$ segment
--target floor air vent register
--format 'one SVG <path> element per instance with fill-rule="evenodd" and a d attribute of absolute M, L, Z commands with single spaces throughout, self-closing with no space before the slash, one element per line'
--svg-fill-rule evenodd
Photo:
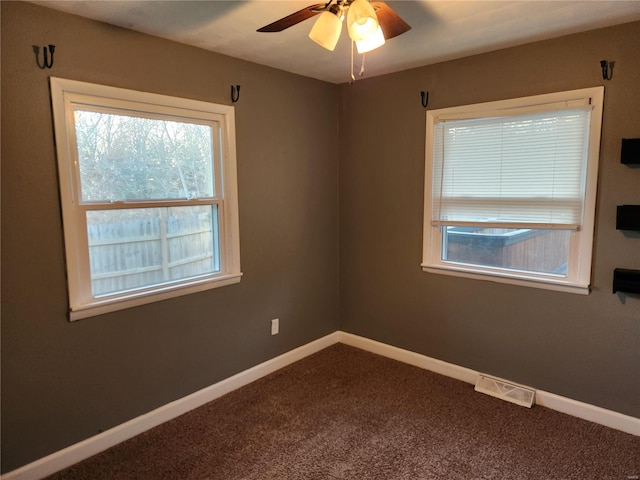
<path fill-rule="evenodd" d="M 534 403 L 535 397 L 535 390 L 522 386 L 507 382 L 507 381 L 480 374 L 476 382 L 475 391 L 481 392 L 500 399 L 526 407 L 531 408 Z"/>

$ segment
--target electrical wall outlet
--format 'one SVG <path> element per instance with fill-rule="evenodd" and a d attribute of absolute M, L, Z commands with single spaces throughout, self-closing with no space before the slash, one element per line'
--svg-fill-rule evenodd
<path fill-rule="evenodd" d="M 271 320 L 271 335 L 277 335 L 279 332 L 279 319 L 276 318 Z"/>

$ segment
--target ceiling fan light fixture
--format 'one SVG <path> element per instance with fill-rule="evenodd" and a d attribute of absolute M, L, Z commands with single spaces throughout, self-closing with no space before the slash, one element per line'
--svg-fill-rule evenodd
<path fill-rule="evenodd" d="M 369 52 L 381 46 L 385 43 L 385 38 L 381 27 L 379 25 L 378 28 L 374 34 L 361 41 L 355 41 L 358 53 L 361 54 Z"/>
<path fill-rule="evenodd" d="M 347 17 L 347 25 L 350 38 L 354 41 L 362 41 L 375 34 L 379 26 L 378 20 L 374 8 L 368 0 L 354 0 L 349 6 Z"/>
<path fill-rule="evenodd" d="M 332 51 L 334 50 L 339 39 L 342 27 L 342 17 L 330 11 L 323 11 L 314 24 L 309 34 L 309 38 L 326 49 Z"/>

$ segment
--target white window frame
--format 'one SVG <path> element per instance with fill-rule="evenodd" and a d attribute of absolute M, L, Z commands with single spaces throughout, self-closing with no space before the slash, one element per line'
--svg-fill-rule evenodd
<path fill-rule="evenodd" d="M 237 283 L 241 278 L 235 134 L 235 111 L 231 106 L 51 77 L 50 82 L 64 232 L 70 316 L 72 321 L 153 302 Z M 209 204 L 217 206 L 219 218 L 220 272 L 109 295 L 93 296 L 91 289 L 86 211 L 95 207 L 95 202 L 83 202 L 80 191 L 79 166 L 75 135 L 74 110 L 76 106 L 91 108 L 135 111 L 137 115 L 174 120 L 179 117 L 205 122 L 217 122 L 220 134 L 219 155 L 214 154 L 214 173 L 220 177 L 215 184 L 222 187 L 209 202 L 196 199 L 182 199 L 157 203 L 153 201 L 117 202 L 111 207 L 136 208 L 166 206 L 184 206 Z"/>
<path fill-rule="evenodd" d="M 426 272 L 546 289 L 582 294 L 588 294 L 590 290 L 591 269 L 601 128 L 604 93 L 604 86 L 462 106 L 451 107 L 428 111 L 426 115 L 425 185 L 424 196 L 423 251 L 422 269 Z M 569 245 L 568 271 L 566 276 L 543 274 L 452 262 L 442 259 L 442 226 L 432 221 L 432 194 L 434 126 L 437 122 L 445 119 L 450 120 L 492 117 L 512 113 L 542 111 L 564 106 L 568 109 L 577 104 L 591 105 L 592 109 L 590 122 L 582 220 L 576 230 L 571 231 Z"/>

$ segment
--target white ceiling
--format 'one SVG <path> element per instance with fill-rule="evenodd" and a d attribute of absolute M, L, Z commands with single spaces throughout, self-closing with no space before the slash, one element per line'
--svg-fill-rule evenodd
<path fill-rule="evenodd" d="M 334 53 L 327 51 L 307 38 L 314 21 L 309 19 L 280 33 L 257 33 L 257 29 L 291 13 L 324 0 L 292 1 L 287 0 L 177 1 L 151 1 L 147 0 L 101 1 L 38 0 L 34 3 L 199 47 L 227 55 L 334 83 L 348 82 L 350 74 L 350 44 L 345 28 Z M 585 0 L 575 1 L 553 0 L 501 0 L 497 1 L 431 0 L 400 1 L 387 0 L 387 4 L 412 27 L 410 31 L 389 41 L 379 49 L 367 54 L 364 77 L 370 77 L 530 42 L 622 23 L 640 20 L 640 0 Z M 362 60 L 356 55 L 356 76 Z"/>

